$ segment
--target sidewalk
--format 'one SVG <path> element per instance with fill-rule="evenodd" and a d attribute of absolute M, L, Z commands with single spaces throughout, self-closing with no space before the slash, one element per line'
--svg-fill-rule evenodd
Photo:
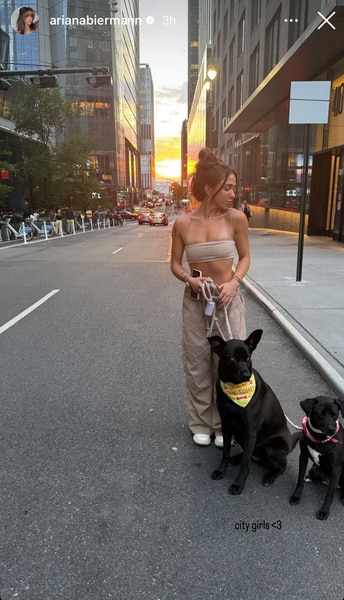
<path fill-rule="evenodd" d="M 330 238 L 305 236 L 302 267 L 302 280 L 297 283 L 296 278 L 298 251 L 298 234 L 270 230 L 250 228 L 251 265 L 248 274 L 243 282 L 244 286 L 270 313 L 326 380 L 337 395 L 344 397 L 344 245 L 336 243 Z"/>

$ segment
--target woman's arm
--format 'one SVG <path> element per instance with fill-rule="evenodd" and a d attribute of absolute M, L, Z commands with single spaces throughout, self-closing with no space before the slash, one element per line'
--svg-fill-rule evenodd
<path fill-rule="evenodd" d="M 234 276 L 237 276 L 241 281 L 246 274 L 249 268 L 250 262 L 249 240 L 248 235 L 248 222 L 243 212 L 236 211 L 234 219 L 234 238 L 238 254 L 238 262 L 235 271 Z"/>
<path fill-rule="evenodd" d="M 178 218 L 174 224 L 172 230 L 171 266 L 171 270 L 175 277 L 186 284 L 190 285 L 193 290 L 197 293 L 199 293 L 202 282 L 208 278 L 203 276 L 195 277 L 190 276 L 183 266 L 182 262 L 185 246 L 182 233 L 180 221 Z"/>
<path fill-rule="evenodd" d="M 219 306 L 227 306 L 230 302 L 240 284 L 241 281 L 248 271 L 250 263 L 250 258 L 248 232 L 248 222 L 245 215 L 242 211 L 237 210 L 233 213 L 234 239 L 238 255 L 238 262 L 233 276 L 231 280 L 219 286 L 218 287 L 220 293 L 217 300 Z"/>
<path fill-rule="evenodd" d="M 185 283 L 190 279 L 188 274 L 184 268 L 182 263 L 185 245 L 182 237 L 180 223 L 178 218 L 173 224 L 172 233 L 171 261 L 171 270 L 174 276 L 181 281 Z"/>

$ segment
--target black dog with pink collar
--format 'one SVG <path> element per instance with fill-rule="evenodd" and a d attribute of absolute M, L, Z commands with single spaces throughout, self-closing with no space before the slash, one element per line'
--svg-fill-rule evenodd
<path fill-rule="evenodd" d="M 302 420 L 302 432 L 299 440 L 300 448 L 299 473 L 296 487 L 290 499 L 290 505 L 299 504 L 303 490 L 306 471 L 309 458 L 314 462 L 309 474 L 310 479 L 317 482 L 328 482 L 328 489 L 322 507 L 316 513 L 317 519 L 324 520 L 328 518 L 335 490 L 339 486 L 341 501 L 344 506 L 344 430 L 339 421 L 340 412 L 344 416 L 344 400 L 329 398 L 322 395 L 317 397 L 304 399 L 300 404 L 305 414 Z"/>

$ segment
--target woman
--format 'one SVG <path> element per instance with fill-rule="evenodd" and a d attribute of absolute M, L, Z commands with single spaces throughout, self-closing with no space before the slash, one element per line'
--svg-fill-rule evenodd
<path fill-rule="evenodd" d="M 212 335 L 221 335 L 225 340 L 233 337 L 242 339 L 246 337 L 244 301 L 239 291 L 240 282 L 247 272 L 250 264 L 247 220 L 244 214 L 233 207 L 236 193 L 237 176 L 235 171 L 217 158 L 209 149 L 205 148 L 199 153 L 199 159 L 191 184 L 191 192 L 200 203 L 199 207 L 194 211 L 176 219 L 172 232 L 171 270 L 175 276 L 186 285 L 183 303 L 183 360 L 186 377 L 186 403 L 188 412 L 189 426 L 194 442 L 199 445 L 210 445 L 211 437 L 215 433 L 215 446 L 223 447 L 220 418 L 216 406 L 216 397 L 217 357 L 213 355 L 207 337 L 207 318 L 204 314 L 205 304 L 202 294 L 202 284 L 210 278 L 216 286 L 214 297 L 219 328 L 212 331 Z M 190 274 L 183 266 L 183 258 L 184 250 L 190 269 Z M 200 297 L 197 301 L 193 300 L 190 294 L 191 290 Z M 193 270 L 202 271 L 200 276 L 192 276 Z M 233 263 L 237 252 L 238 258 L 235 269 Z"/>
<path fill-rule="evenodd" d="M 17 23 L 16 29 L 17 33 L 24 34 L 31 34 L 37 28 L 39 23 L 36 17 L 36 13 L 34 10 L 29 7 L 24 6 L 20 8 Z M 35 17 L 36 21 L 34 23 Z"/>

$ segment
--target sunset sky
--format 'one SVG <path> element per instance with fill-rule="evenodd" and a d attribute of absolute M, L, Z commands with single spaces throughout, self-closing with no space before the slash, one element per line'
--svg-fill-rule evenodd
<path fill-rule="evenodd" d="M 147 63 L 151 68 L 154 86 L 155 114 L 155 136 L 156 176 L 157 180 L 181 180 L 181 152 L 180 148 L 182 123 L 187 117 L 187 0 L 148 0 L 143 0 L 140 4 L 140 15 L 142 22 L 140 31 L 141 63 Z"/>

